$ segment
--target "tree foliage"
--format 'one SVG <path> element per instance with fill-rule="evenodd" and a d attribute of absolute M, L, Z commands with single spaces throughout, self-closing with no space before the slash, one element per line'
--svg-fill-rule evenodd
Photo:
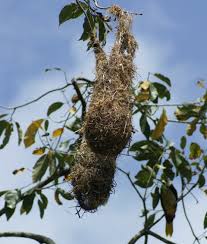
<path fill-rule="evenodd" d="M 206 193 L 205 184 L 206 180 L 207 158 L 205 145 L 191 139 L 194 132 L 205 140 L 207 139 L 207 119 L 206 115 L 207 107 L 207 92 L 203 88 L 204 94 L 194 102 L 188 102 L 177 104 L 171 104 L 171 87 L 173 83 L 167 76 L 159 73 L 149 73 L 147 79 L 134 81 L 133 90 L 133 105 L 134 127 L 140 139 L 137 141 L 133 139 L 127 151 L 128 156 L 137 161 L 139 166 L 136 172 L 132 175 L 117 167 L 128 179 L 143 204 L 142 217 L 144 221 L 143 229 L 128 242 L 132 244 L 136 242 L 143 236 L 147 244 L 148 236 L 152 236 L 166 243 L 174 243 L 153 232 L 153 228 L 164 216 L 162 210 L 160 213 L 160 191 L 162 184 L 170 182 L 177 186 L 179 182 L 181 186 L 178 190 L 178 203 L 184 207 L 185 198 L 197 188 Z M 32 153 L 37 159 L 32 170 L 32 186 L 27 188 L 7 190 L 0 192 L 0 197 L 5 202 L 4 206 L 0 211 L 0 215 L 6 215 L 8 220 L 13 216 L 17 205 L 20 205 L 20 214 L 29 214 L 34 204 L 38 203 L 40 217 L 43 218 L 49 202 L 44 190 L 51 187 L 55 187 L 54 198 L 57 204 L 61 205 L 67 201 L 75 201 L 72 193 L 64 189 L 63 184 L 70 182 L 70 170 L 74 163 L 74 156 L 82 135 L 81 129 L 83 125 L 86 108 L 95 82 L 83 77 L 79 77 L 70 81 L 65 79 L 66 85 L 57 89 L 48 91 L 36 99 L 21 105 L 10 108 L 3 107 L 8 112 L 0 114 L 0 150 L 4 149 L 8 144 L 12 136 L 16 136 L 18 145 L 27 148 L 33 147 Z M 100 7 L 96 1 L 85 0 L 81 1 L 76 1 L 64 6 L 59 15 L 59 24 L 61 25 L 72 20 L 81 19 L 83 28 L 79 41 L 86 41 L 89 49 L 93 48 L 95 37 L 104 46 L 107 40 L 107 34 L 112 31 L 115 20 L 108 14 L 107 8 Z M 12 116 L 23 107 L 30 106 L 37 101 L 41 103 L 41 99 L 51 93 L 59 91 L 66 93 L 70 86 L 74 88 L 74 92 L 70 102 L 62 100 L 56 101 L 49 105 L 44 118 L 37 118 L 28 125 L 25 132 L 21 127 L 21 121 L 15 121 Z M 186 129 L 183 133 L 178 144 L 173 143 L 168 136 L 168 129 L 172 123 L 177 123 L 177 126 L 186 125 Z M 14 175 L 22 173 L 26 168 L 20 168 L 13 171 Z M 203 219 L 203 228 L 207 229 L 207 214 Z M 192 232 L 198 244 L 200 239 Z M 65 73 L 59 68 L 53 68 L 56 70 Z M 170 111 L 169 107 L 174 109 L 174 114 Z M 47 73 L 53 69 L 46 69 Z"/>

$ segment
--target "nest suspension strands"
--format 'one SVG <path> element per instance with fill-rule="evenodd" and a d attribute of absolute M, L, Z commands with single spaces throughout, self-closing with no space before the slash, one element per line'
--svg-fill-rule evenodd
<path fill-rule="evenodd" d="M 132 130 L 132 82 L 135 72 L 135 68 L 133 62 L 137 45 L 137 43 L 130 31 L 131 27 L 131 16 L 116 6 L 114 6 L 109 10 L 118 20 L 118 26 L 115 44 L 108 58 L 98 43 L 94 49 L 96 60 L 96 81 L 85 121 L 84 130 L 86 141 L 93 151 L 100 154 L 117 156 L 124 148 L 128 142 L 131 136 Z"/>
<path fill-rule="evenodd" d="M 103 205 L 107 202 L 111 192 L 112 192 L 114 185 L 114 177 L 116 165 L 115 164 L 115 159 L 112 157 L 95 154 L 91 150 L 87 145 L 87 143 L 83 141 L 80 146 L 76 154 L 75 159 L 75 164 L 72 169 L 72 171 L 70 175 L 72 179 L 73 192 L 75 197 L 77 200 L 79 205 L 82 209 L 86 211 L 93 212 L 101 205 Z"/>

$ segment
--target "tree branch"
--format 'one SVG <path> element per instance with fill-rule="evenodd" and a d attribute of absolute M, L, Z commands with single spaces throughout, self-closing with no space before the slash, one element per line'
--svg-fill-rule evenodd
<path fill-rule="evenodd" d="M 0 232 L 0 238 L 3 237 L 15 237 L 26 238 L 34 240 L 40 243 L 41 244 L 55 244 L 55 242 L 51 239 L 45 236 L 32 233 L 24 232 Z"/>
<path fill-rule="evenodd" d="M 53 181 L 57 178 L 61 177 L 70 173 L 70 169 L 64 169 L 42 181 L 36 184 L 35 186 L 23 193 L 21 195 L 19 198 L 17 203 L 18 203 L 25 199 L 24 198 L 32 192 L 37 191 L 35 190 L 39 190 Z M 0 211 L 0 216 L 2 216 L 6 211 L 5 207 L 3 207 Z"/>
<path fill-rule="evenodd" d="M 82 95 L 81 91 L 80 90 L 76 81 L 78 79 L 72 79 L 72 84 L 74 88 L 81 103 L 82 107 L 82 119 L 83 121 L 86 113 L 86 102 Z"/>
<path fill-rule="evenodd" d="M 13 107 L 0 106 L 1 109 L 8 110 L 14 110 L 14 111 L 20 108 L 27 106 L 36 102 L 40 100 L 44 97 L 50 94 L 51 93 L 59 91 L 61 91 L 72 85 L 72 83 L 67 83 L 67 84 L 59 88 L 54 89 L 46 92 L 41 95 L 35 99 L 20 105 Z M 79 77 L 71 80 L 80 81 L 84 81 L 88 83 L 92 83 L 91 82 L 90 80 L 83 77 Z"/>
<path fill-rule="evenodd" d="M 154 232 L 150 230 L 147 230 L 146 232 L 147 234 L 152 236 L 156 238 L 157 239 L 158 239 L 164 243 L 169 244 L 177 244 L 174 242 L 170 241 L 166 239 Z"/>

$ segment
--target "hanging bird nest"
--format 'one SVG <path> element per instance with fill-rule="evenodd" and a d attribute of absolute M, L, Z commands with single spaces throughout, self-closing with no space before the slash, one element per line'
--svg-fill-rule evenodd
<path fill-rule="evenodd" d="M 88 147 L 86 142 L 82 142 L 80 147 L 76 154 L 75 159 L 75 164 L 72 169 L 70 176 L 72 179 L 71 184 L 72 182 L 74 196 L 77 200 L 80 207 L 86 211 L 94 212 L 100 205 L 104 205 L 107 202 L 111 192 L 112 192 L 114 185 L 114 176 L 116 167 L 114 158 L 108 156 L 98 155 L 92 152 L 90 148 Z"/>
<path fill-rule="evenodd" d="M 135 75 L 135 68 L 133 61 L 137 47 L 137 43 L 130 31 L 132 19 L 130 15 L 118 7 L 116 5 L 109 9 L 111 14 L 115 15 L 118 20 L 118 25 L 115 43 L 110 55 L 107 57 L 102 48 L 96 43 L 94 50 L 96 58 L 96 81 L 85 121 L 84 128 L 85 137 L 88 144 L 94 152 L 101 154 L 117 156 L 124 148 L 129 141 L 132 131 L 132 82 Z"/>

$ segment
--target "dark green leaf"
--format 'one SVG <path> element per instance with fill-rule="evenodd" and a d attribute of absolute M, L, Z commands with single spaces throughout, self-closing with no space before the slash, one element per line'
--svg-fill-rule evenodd
<path fill-rule="evenodd" d="M 166 88 L 167 87 L 159 83 L 155 82 L 153 83 L 152 83 L 155 88 L 156 88 L 159 98 L 162 99 L 166 97 L 167 102 L 169 99 L 170 101 L 171 96 L 169 90 Z"/>
<path fill-rule="evenodd" d="M 22 141 L 23 137 L 23 132 L 21 128 L 19 123 L 17 122 L 15 122 L 17 130 L 18 138 L 18 145 L 20 145 Z"/>
<path fill-rule="evenodd" d="M 16 208 L 9 208 L 6 206 L 3 208 L 5 209 L 5 213 L 7 220 L 7 221 L 12 217 L 14 213 Z"/>
<path fill-rule="evenodd" d="M 171 82 L 169 78 L 159 73 L 155 73 L 154 76 L 161 80 L 170 86 L 171 86 Z"/>
<path fill-rule="evenodd" d="M 87 17 L 84 18 L 83 28 L 83 32 L 79 40 L 85 41 L 85 40 L 89 39 L 92 34 L 94 30 L 95 24 L 94 16 L 89 12 L 91 11 L 87 11 Z"/>
<path fill-rule="evenodd" d="M 205 179 L 204 175 L 200 174 L 199 177 L 198 182 L 199 188 L 203 187 L 205 184 Z"/>
<path fill-rule="evenodd" d="M 45 209 L 43 204 L 41 200 L 38 200 L 38 204 L 40 213 L 40 218 L 42 219 L 44 217 L 44 213 Z"/>
<path fill-rule="evenodd" d="M 54 112 L 61 108 L 63 105 L 63 103 L 61 102 L 56 102 L 52 104 L 51 104 L 48 109 L 47 114 L 47 116 L 49 116 Z"/>
<path fill-rule="evenodd" d="M 131 146 L 130 151 L 136 152 L 136 154 L 134 158 L 139 161 L 145 160 L 149 160 L 151 159 L 156 160 L 161 156 L 163 152 L 163 148 L 160 145 L 153 141 L 149 141 L 147 140 L 145 141 L 140 141 L 135 143 Z"/>
<path fill-rule="evenodd" d="M 150 133 L 150 127 L 145 114 L 142 114 L 140 118 L 140 126 L 142 133 L 147 137 L 145 138 L 149 139 Z"/>
<path fill-rule="evenodd" d="M 145 228 L 147 228 L 154 223 L 155 218 L 155 214 L 150 215 L 147 219 L 147 222 L 145 224 Z"/>
<path fill-rule="evenodd" d="M 48 160 L 48 156 L 46 155 L 42 155 L 44 156 L 41 156 L 34 166 L 33 169 L 32 175 L 33 183 L 37 182 L 37 181 L 41 180 L 44 175 L 45 174 L 49 164 Z"/>
<path fill-rule="evenodd" d="M 8 143 L 10 139 L 11 135 L 13 131 L 13 124 L 8 123 L 8 126 L 6 128 L 4 138 L 2 144 L 0 145 L 0 149 L 3 149 Z"/>
<path fill-rule="evenodd" d="M 31 194 L 26 196 L 23 201 L 22 204 L 20 211 L 21 214 L 25 213 L 28 214 L 31 210 L 32 209 L 35 196 L 35 193 L 33 193 Z"/>
<path fill-rule="evenodd" d="M 59 15 L 59 25 L 60 25 L 67 21 L 71 19 L 73 19 L 77 18 L 83 14 L 83 11 L 80 7 L 80 6 L 75 3 L 71 3 L 71 4 L 65 6 L 61 11 Z M 84 8 L 83 9 L 86 9 L 87 7 L 87 5 L 85 3 L 81 2 L 80 1 L 80 5 Z"/>
<path fill-rule="evenodd" d="M 49 126 L 49 121 L 47 120 L 45 120 L 44 126 L 44 130 L 47 131 Z"/>
<path fill-rule="evenodd" d="M 104 22 L 99 16 L 98 18 L 99 32 L 99 40 L 102 44 L 102 42 L 105 43 L 106 35 L 106 30 Z"/>
<path fill-rule="evenodd" d="M 48 200 L 46 196 L 41 192 L 39 194 L 40 196 L 43 208 L 46 209 L 48 204 Z"/>
<path fill-rule="evenodd" d="M 152 169 L 150 171 L 149 167 L 147 168 L 145 168 L 139 171 L 137 175 L 134 177 L 138 180 L 135 181 L 135 184 L 143 188 L 147 188 L 152 186 L 153 185 L 154 173 Z"/>
<path fill-rule="evenodd" d="M 182 136 L 180 141 L 180 145 L 181 149 L 184 149 L 186 146 L 187 140 L 185 136 Z"/>
<path fill-rule="evenodd" d="M 156 186 L 154 193 L 151 193 L 152 197 L 152 204 L 154 210 L 157 206 L 159 202 L 160 196 L 159 192 L 159 188 L 157 187 Z"/>
<path fill-rule="evenodd" d="M 204 228 L 205 230 L 207 227 L 207 214 L 206 212 L 204 219 L 204 224 L 203 222 Z"/>

